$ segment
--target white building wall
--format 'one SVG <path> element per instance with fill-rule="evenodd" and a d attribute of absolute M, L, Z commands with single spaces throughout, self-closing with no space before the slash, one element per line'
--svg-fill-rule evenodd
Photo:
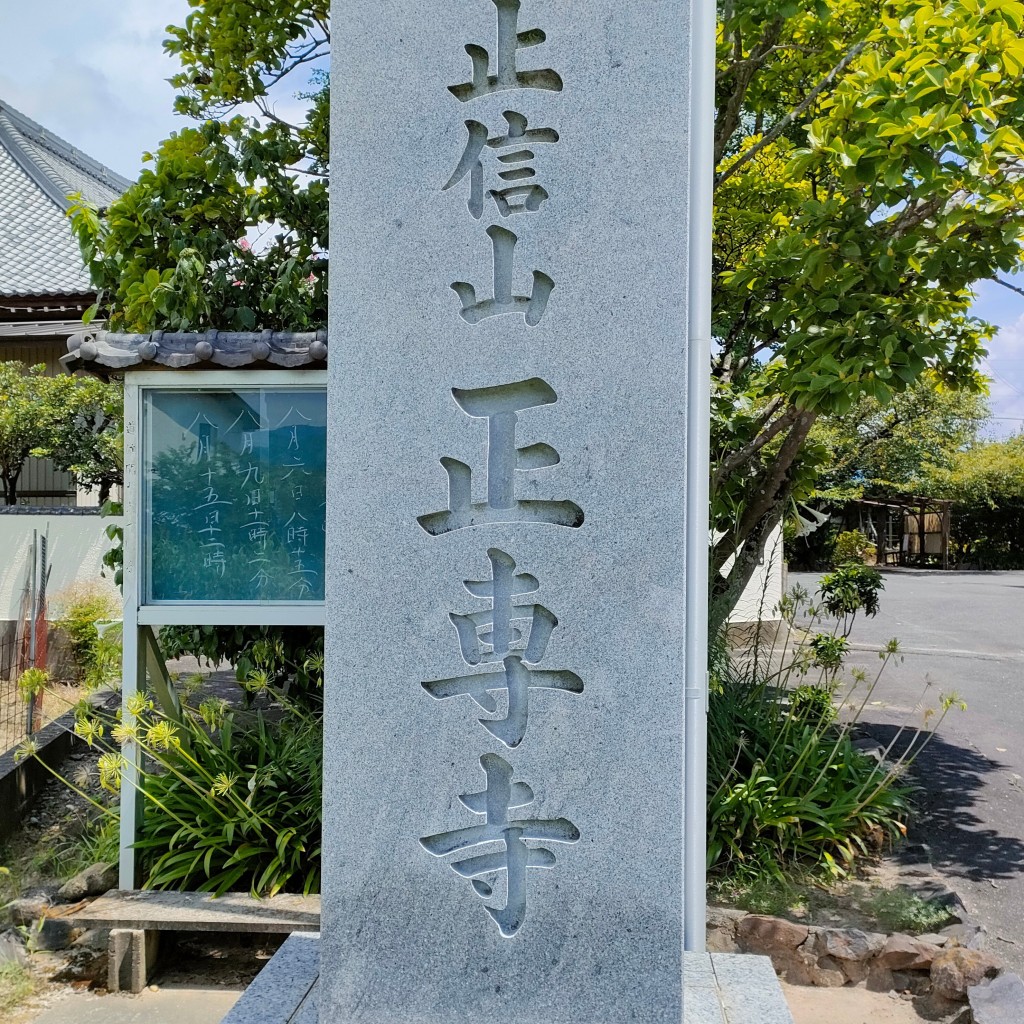
<path fill-rule="evenodd" d="M 0 514 L 0 622 L 15 620 L 19 617 L 30 571 L 33 530 L 47 537 L 49 572 L 47 592 L 49 600 L 73 583 L 90 582 L 109 591 L 119 606 L 121 598 L 109 569 L 106 577 L 101 576 L 102 558 L 112 543 L 105 533 L 106 527 L 120 520 L 93 515 L 15 514 Z"/>
<path fill-rule="evenodd" d="M 780 619 L 778 607 L 785 589 L 782 527 L 778 526 L 770 535 L 766 543 L 763 559 L 737 603 L 729 620 L 732 625 L 760 621 L 776 621 Z"/>

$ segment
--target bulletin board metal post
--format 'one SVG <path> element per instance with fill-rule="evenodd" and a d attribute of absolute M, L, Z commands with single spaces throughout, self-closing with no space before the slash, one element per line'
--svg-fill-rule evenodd
<path fill-rule="evenodd" d="M 147 598 L 144 578 L 146 534 L 144 491 L 145 450 L 143 402 L 148 390 L 194 392 L 263 388 L 326 389 L 326 373 L 321 370 L 255 370 L 247 368 L 239 371 L 172 370 L 137 372 L 125 374 L 124 483 L 122 720 L 130 735 L 135 722 L 130 710 L 137 694 L 152 693 L 170 716 L 178 706 L 176 694 L 167 677 L 153 628 L 165 625 L 323 625 L 326 618 L 323 600 L 292 602 L 201 601 L 153 602 Z M 126 890 L 136 889 L 139 881 L 134 847 L 141 822 L 144 802 L 139 792 L 144 754 L 138 744 L 128 740 L 122 748 L 119 888 Z"/>

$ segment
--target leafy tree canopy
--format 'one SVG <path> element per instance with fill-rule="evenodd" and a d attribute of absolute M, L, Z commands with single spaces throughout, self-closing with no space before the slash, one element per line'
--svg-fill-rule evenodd
<path fill-rule="evenodd" d="M 134 185 L 103 214 L 82 201 L 71 210 L 73 223 L 100 299 L 86 319 L 102 309 L 114 330 L 307 329 L 325 325 L 328 229 L 329 90 L 323 64 L 329 48 L 328 0 L 189 0 L 192 10 L 183 27 L 169 26 L 165 49 L 179 58 L 183 70 L 170 80 L 178 90 L 175 110 L 202 122 L 177 132 L 146 157 L 147 165 Z M 285 105 L 296 112 L 291 121 L 279 112 Z M 291 98 L 282 83 L 286 81 L 301 94 Z"/>
<path fill-rule="evenodd" d="M 1014 0 L 721 0 L 717 52 L 714 307 L 712 520 L 719 539 L 712 551 L 716 624 L 724 617 L 757 564 L 766 538 L 794 499 L 810 495 L 828 447 L 808 437 L 819 416 L 848 416 L 867 399 L 885 407 L 927 372 L 948 388 L 978 389 L 975 368 L 989 331 L 969 315 L 973 284 L 1017 267 L 1024 224 L 1024 3 Z M 76 212 L 77 229 L 112 326 L 127 330 L 308 327 L 324 325 L 327 267 L 328 84 L 323 74 L 309 78 L 331 43 L 327 0 L 190 0 L 191 14 L 165 45 L 181 62 L 176 109 L 203 122 L 162 143 L 138 183 L 103 216 L 81 205 Z M 274 104 L 287 79 L 307 105 L 289 122 Z"/>
<path fill-rule="evenodd" d="M 1024 567 L 1024 435 L 1020 434 L 1007 440 L 980 442 L 959 453 L 946 465 L 926 466 L 927 485 L 931 494 L 952 500 L 952 552 L 960 565 L 984 569 L 1019 569 Z"/>
<path fill-rule="evenodd" d="M 815 491 L 818 497 L 841 503 L 868 494 L 929 493 L 936 470 L 950 468 L 962 453 L 975 442 L 988 417 L 986 397 L 978 392 L 945 388 L 928 373 L 885 405 L 871 397 L 864 397 L 847 413 L 820 417 L 812 429 L 809 442 L 820 445 L 825 454 Z"/>
<path fill-rule="evenodd" d="M 926 466 L 928 484 L 937 497 L 950 499 L 962 506 L 985 506 L 996 508 L 1012 503 L 1020 505 L 1024 502 L 1024 433 L 1005 440 L 978 443 L 959 453 L 946 465 Z M 1018 537 L 1018 547 L 1024 542 L 1024 538 Z"/>
<path fill-rule="evenodd" d="M 119 387 L 96 379 L 66 375 L 48 376 L 42 364 L 31 367 L 13 361 L 0 363 L 0 481 L 3 485 L 3 501 L 9 505 L 16 504 L 18 483 L 25 463 L 30 456 L 50 457 L 58 469 L 71 472 L 79 484 L 101 488 L 101 500 L 105 500 L 111 485 L 121 481 L 121 418 L 122 400 Z"/>

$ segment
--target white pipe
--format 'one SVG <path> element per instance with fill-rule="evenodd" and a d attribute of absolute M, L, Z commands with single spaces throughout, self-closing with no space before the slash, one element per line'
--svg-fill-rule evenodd
<path fill-rule="evenodd" d="M 707 690 L 710 409 L 711 288 L 716 7 L 715 0 L 691 0 L 691 58 L 688 305 L 689 333 L 687 356 L 688 379 L 685 572 L 686 604 L 686 691 L 684 737 L 684 950 L 705 952 L 706 881 Z"/>

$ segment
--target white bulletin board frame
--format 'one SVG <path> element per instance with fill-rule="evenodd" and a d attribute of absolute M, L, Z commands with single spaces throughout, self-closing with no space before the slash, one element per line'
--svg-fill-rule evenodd
<path fill-rule="evenodd" d="M 326 371 L 295 370 L 291 371 L 248 369 L 242 372 L 182 370 L 128 373 L 125 382 L 125 416 L 124 573 L 126 606 L 129 598 L 129 578 L 131 582 L 131 599 L 139 625 L 323 625 L 325 621 L 324 601 L 265 602 L 225 601 L 177 602 L 146 600 L 144 543 L 145 537 L 141 516 L 143 510 L 144 460 L 142 427 L 144 394 L 149 390 L 216 391 L 235 388 L 284 387 L 322 390 L 326 388 Z"/>
<path fill-rule="evenodd" d="M 211 391 L 278 386 L 326 390 L 328 373 L 322 370 L 243 370 L 197 371 L 193 369 L 126 372 L 124 387 L 123 603 L 122 674 L 122 721 L 131 724 L 130 701 L 138 693 L 152 690 L 165 706 L 177 702 L 155 643 L 153 627 L 168 625 L 277 626 L 324 626 L 325 602 L 146 602 L 143 577 L 145 532 L 141 520 L 144 505 L 143 399 L 149 390 Z M 142 751 L 130 741 L 122 744 L 121 806 L 119 848 L 119 889 L 134 890 L 138 884 L 135 845 L 144 804 L 139 791 Z"/>

